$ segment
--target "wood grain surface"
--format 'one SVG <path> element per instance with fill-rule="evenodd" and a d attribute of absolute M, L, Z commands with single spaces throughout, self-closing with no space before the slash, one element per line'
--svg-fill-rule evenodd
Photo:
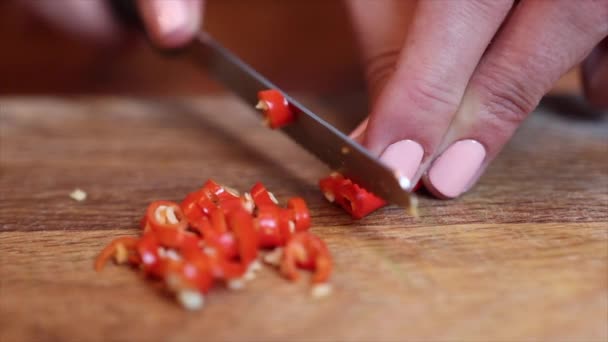
<path fill-rule="evenodd" d="M 328 341 L 467 340 L 492 341 L 541 340 L 604 341 L 608 340 L 608 121 L 583 121 L 546 112 L 535 113 L 484 176 L 479 185 L 463 198 L 446 202 L 424 197 L 420 199 L 420 218 L 414 220 L 397 207 L 388 207 L 360 221 L 352 221 L 346 214 L 326 203 L 316 188 L 316 180 L 329 171 L 281 134 L 267 131 L 243 104 L 230 97 L 211 97 L 152 100 L 128 98 L 0 98 L 0 341 L 91 341 L 95 340 L 246 341 L 324 340 Z M 232 292 L 219 287 L 211 293 L 202 312 L 186 312 L 132 270 L 110 266 L 101 274 L 94 273 L 91 262 L 100 249 L 115 236 L 137 233 L 136 224 L 148 202 L 157 199 L 177 200 L 210 177 L 244 190 L 260 179 L 282 199 L 295 195 L 303 196 L 311 207 L 315 232 L 326 239 L 335 257 L 334 295 L 323 300 L 311 300 L 306 281 L 290 285 L 269 269 L 242 291 Z M 90 195 L 85 202 L 78 203 L 67 196 L 77 186 Z"/>

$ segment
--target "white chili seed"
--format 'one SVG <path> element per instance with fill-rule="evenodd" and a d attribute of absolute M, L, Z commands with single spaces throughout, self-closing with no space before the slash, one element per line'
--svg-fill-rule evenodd
<path fill-rule="evenodd" d="M 296 229 L 296 225 L 295 225 L 294 221 L 292 221 L 290 220 L 288 224 L 289 231 L 293 234 L 294 233 Z"/>
<path fill-rule="evenodd" d="M 180 290 L 177 295 L 177 299 L 182 306 L 183 307 L 188 310 L 194 311 L 195 310 L 200 310 L 204 305 L 204 296 L 195 290 Z"/>
<path fill-rule="evenodd" d="M 312 286 L 311 291 L 311 296 L 316 299 L 318 299 L 326 297 L 330 295 L 332 291 L 332 287 L 331 284 L 327 283 L 322 283 L 320 284 L 316 284 Z"/>
<path fill-rule="evenodd" d="M 264 256 L 264 262 L 271 265 L 276 266 L 280 264 L 282 257 L 283 252 L 283 248 L 279 247 L 278 247 L 273 250 Z"/>
<path fill-rule="evenodd" d="M 279 204 L 278 200 L 277 199 L 273 193 L 272 192 L 268 192 L 270 198 L 275 204 Z"/>
<path fill-rule="evenodd" d="M 169 206 L 165 209 L 165 213 L 166 219 L 170 224 L 175 224 L 179 223 L 179 221 L 176 216 L 174 210 L 174 208 Z"/>
<path fill-rule="evenodd" d="M 238 279 L 234 279 L 228 280 L 227 285 L 230 290 L 240 290 L 244 288 L 245 284 L 245 283 L 242 278 L 236 278 Z"/>
<path fill-rule="evenodd" d="M 125 246 L 121 243 L 117 244 L 116 249 L 114 255 L 114 259 L 117 264 L 123 264 L 127 262 L 128 260 L 128 252 Z"/>
<path fill-rule="evenodd" d="M 69 196 L 73 199 L 78 202 L 81 202 L 87 199 L 87 193 L 84 191 L 78 188 L 71 192 Z"/>

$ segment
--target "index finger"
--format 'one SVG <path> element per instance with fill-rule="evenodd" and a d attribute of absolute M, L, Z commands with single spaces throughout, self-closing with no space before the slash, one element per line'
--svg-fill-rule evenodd
<path fill-rule="evenodd" d="M 416 183 L 447 130 L 454 114 L 457 110 L 469 80 L 488 45 L 512 6 L 512 0 L 489 1 L 451 0 L 447 1 L 420 1 L 402 50 L 396 61 L 396 68 L 383 88 L 373 107 L 368 126 L 363 137 L 364 145 L 384 162 Z M 375 26 L 370 22 L 369 28 L 361 29 L 361 33 L 374 32 Z"/>

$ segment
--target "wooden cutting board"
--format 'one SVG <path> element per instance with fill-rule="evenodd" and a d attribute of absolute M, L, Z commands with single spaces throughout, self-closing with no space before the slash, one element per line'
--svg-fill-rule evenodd
<path fill-rule="evenodd" d="M 441 201 L 423 197 L 420 202 L 420 219 L 410 218 L 400 208 L 388 207 L 361 221 L 353 221 L 340 210 L 329 205 L 317 191 L 316 180 L 329 170 L 280 134 L 265 130 L 245 106 L 229 97 L 161 100 L 104 97 L 73 99 L 41 98 L 2 98 L 0 106 L 0 341 L 47 340 L 89 341 L 94 340 L 255 340 L 259 341 L 312 340 L 568 340 L 608 340 L 608 122 L 584 121 L 538 112 L 525 125 L 472 192 L 459 200 Z M 136 225 L 148 202 L 158 199 L 178 200 L 210 177 L 243 190 L 260 179 L 281 199 L 300 194 L 310 203 L 316 233 L 325 238 L 335 257 L 334 295 L 321 301 L 309 298 L 306 278 L 296 284 L 287 283 L 269 268 L 243 290 L 235 293 L 219 287 L 207 299 L 205 310 L 187 313 L 160 291 L 128 268 L 110 266 L 101 274 L 94 273 L 91 262 L 101 248 L 115 236 L 137 233 Z M 77 186 L 89 193 L 86 201 L 78 203 L 67 196 Z"/>

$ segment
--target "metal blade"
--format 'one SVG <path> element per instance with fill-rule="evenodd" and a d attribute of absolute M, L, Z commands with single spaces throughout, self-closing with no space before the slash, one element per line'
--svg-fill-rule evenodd
<path fill-rule="evenodd" d="M 269 89 L 276 89 L 282 92 L 286 99 L 296 110 L 296 121 L 280 129 L 287 135 L 334 170 L 349 178 L 366 189 L 392 203 L 406 207 L 410 207 L 411 199 L 408 191 L 412 185 L 408 179 L 396 173 L 381 163 L 367 152 L 364 148 L 303 106 L 265 78 L 217 42 L 208 33 L 201 33 L 190 47 L 188 52 L 196 62 L 201 63 L 208 69 L 215 78 L 253 107 L 258 101 L 257 95 L 258 91 Z"/>

